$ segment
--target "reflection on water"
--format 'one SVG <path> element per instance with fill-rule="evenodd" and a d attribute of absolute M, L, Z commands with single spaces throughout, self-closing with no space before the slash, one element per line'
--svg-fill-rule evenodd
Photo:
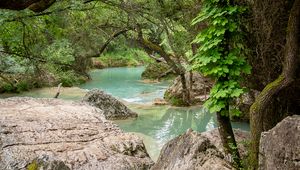
<path fill-rule="evenodd" d="M 129 132 L 133 132 L 141 136 L 144 140 L 148 151 L 151 157 L 155 160 L 157 159 L 160 150 L 165 143 L 175 137 L 183 133 L 188 129 L 191 128 L 196 131 L 202 132 L 216 128 L 216 120 L 214 114 L 211 114 L 204 109 L 200 107 L 179 108 L 175 107 L 165 106 L 144 106 L 130 105 L 130 108 L 139 113 L 139 117 L 135 119 L 115 121 L 124 131 Z M 248 130 L 248 125 L 245 123 L 240 123 L 234 126 L 244 130 Z"/>

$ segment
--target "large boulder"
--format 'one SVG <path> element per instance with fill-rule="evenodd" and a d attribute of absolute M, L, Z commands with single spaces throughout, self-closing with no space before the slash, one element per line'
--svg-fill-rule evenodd
<path fill-rule="evenodd" d="M 210 79 L 204 77 L 198 73 L 194 72 L 193 71 L 192 82 L 192 90 L 191 95 L 192 101 L 190 101 L 194 104 L 198 104 L 201 103 L 207 99 L 210 89 L 211 88 L 213 83 L 212 83 Z M 164 95 L 164 99 L 170 103 L 172 105 L 177 106 L 181 106 L 185 103 L 183 100 L 183 93 L 182 84 L 180 78 L 181 77 L 177 77 L 169 87 L 166 91 Z M 190 87 L 190 73 L 186 73 L 185 75 L 187 83 L 187 87 Z"/>
<path fill-rule="evenodd" d="M 84 96 L 83 101 L 87 102 L 92 105 L 104 111 L 105 118 L 110 120 L 123 119 L 130 118 L 134 118 L 138 116 L 137 113 L 136 113 L 132 111 L 126 106 L 121 102 L 112 96 L 102 91 L 97 89 L 94 89 L 90 91 Z"/>
<path fill-rule="evenodd" d="M 184 134 L 177 137 L 165 144 L 161 151 L 157 163 L 151 168 L 154 170 L 159 170 L 166 169 L 170 170 L 174 169 L 187 170 L 195 169 L 220 170 L 233 169 L 229 162 L 225 159 L 224 152 L 221 144 L 221 140 L 217 129 L 211 131 L 202 133 L 194 132 L 196 131 L 189 130 Z M 239 131 L 235 131 L 237 142 L 238 140 L 239 146 L 244 144 L 242 141 L 247 140 L 249 136 L 247 132 Z M 242 155 L 246 155 L 245 150 L 239 151 L 242 152 Z"/>
<path fill-rule="evenodd" d="M 10 170 L 19 169 L 23 170 L 28 169 L 50 169 L 64 170 L 67 169 L 82 170 L 109 169 L 148 169 L 153 165 L 153 161 L 149 158 L 142 140 L 134 134 L 124 133 L 113 123 L 105 119 L 102 111 L 85 103 L 73 102 L 56 99 L 11 98 L 9 99 L 0 99 L 0 169 Z"/>
<path fill-rule="evenodd" d="M 259 154 L 259 169 L 264 170 L 281 170 L 279 169 L 286 170 L 300 170 L 300 115 L 295 115 L 286 118 L 275 126 L 274 128 L 266 132 L 263 132 L 261 136 Z"/>

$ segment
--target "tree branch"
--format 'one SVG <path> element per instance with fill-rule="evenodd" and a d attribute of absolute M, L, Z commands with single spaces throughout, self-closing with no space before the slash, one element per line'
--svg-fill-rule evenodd
<path fill-rule="evenodd" d="M 128 28 L 121 30 L 117 32 L 116 32 L 108 39 L 107 40 L 102 46 L 98 52 L 98 53 L 91 55 L 85 57 L 90 58 L 98 57 L 102 54 L 110 43 L 116 38 L 121 35 L 126 33 L 126 32 L 130 30 L 131 29 Z"/>

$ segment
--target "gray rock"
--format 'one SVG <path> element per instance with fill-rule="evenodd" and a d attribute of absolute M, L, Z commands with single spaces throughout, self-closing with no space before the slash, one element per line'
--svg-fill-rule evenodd
<path fill-rule="evenodd" d="M 274 128 L 266 132 L 262 133 L 260 142 L 259 159 L 259 170 L 299 170 L 300 168 L 300 115 L 295 115 L 286 118 L 275 126 Z"/>
<path fill-rule="evenodd" d="M 102 91 L 97 89 L 94 89 L 90 91 L 84 96 L 83 101 L 87 102 L 92 105 L 104 111 L 105 118 L 109 120 L 124 119 L 129 118 L 133 118 L 137 117 L 137 113 L 134 112 L 129 109 L 129 108 L 112 96 Z"/>
<path fill-rule="evenodd" d="M 156 163 L 152 168 L 154 170 L 159 170 L 163 169 L 170 170 L 191 170 L 195 169 L 212 170 L 220 170 L 233 169 L 229 162 L 225 160 L 225 157 L 223 151 L 219 134 L 217 129 L 211 131 L 200 133 L 190 130 L 189 130 L 184 134 L 177 137 L 165 144 Z M 236 136 L 238 143 L 242 144 L 241 141 L 246 140 L 249 136 L 246 132 L 240 131 L 236 131 L 235 134 L 240 134 Z"/>
<path fill-rule="evenodd" d="M 210 79 L 204 77 L 198 73 L 194 72 L 193 73 L 193 80 L 191 97 L 192 99 L 192 103 L 196 104 L 201 103 L 207 99 L 209 94 L 210 88 L 212 87 L 212 83 Z M 169 87 L 166 91 L 164 97 L 166 101 L 173 105 L 180 106 L 183 94 L 182 84 L 180 80 L 180 77 L 177 77 Z M 185 76 L 187 81 L 187 86 L 190 87 L 190 74 L 187 72 Z"/>
<path fill-rule="evenodd" d="M 135 135 L 127 133 L 123 133 L 115 124 L 105 119 L 102 111 L 85 103 L 72 102 L 55 99 L 12 98 L 8 99 L 0 99 L 0 170 L 7 170 L 19 169 L 24 170 L 28 168 L 45 169 L 72 169 L 76 170 L 121 169 L 148 169 L 153 165 L 153 161 L 149 157 L 144 145 L 141 139 Z"/>
<path fill-rule="evenodd" d="M 250 109 L 251 105 L 255 102 L 256 97 L 258 96 L 260 92 L 256 90 L 250 89 L 250 90 L 242 95 L 238 98 L 237 98 L 235 102 L 235 106 L 240 110 L 242 114 L 238 116 L 234 115 L 231 115 L 231 120 L 234 121 L 238 121 L 249 122 L 250 118 Z"/>

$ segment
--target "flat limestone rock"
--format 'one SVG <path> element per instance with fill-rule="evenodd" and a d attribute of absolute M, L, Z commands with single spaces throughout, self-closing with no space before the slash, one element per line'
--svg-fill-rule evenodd
<path fill-rule="evenodd" d="M 125 119 L 130 118 L 134 118 L 138 116 L 137 113 L 136 113 L 131 110 L 125 105 L 114 97 L 102 91 L 97 89 L 94 89 L 90 91 L 84 96 L 83 100 L 91 105 L 96 107 L 104 111 L 104 115 L 106 119 L 110 120 Z"/>
<path fill-rule="evenodd" d="M 125 169 L 148 169 L 153 165 L 153 161 L 149 157 L 147 152 L 141 139 L 135 135 L 127 133 L 123 133 L 116 125 L 111 122 L 106 120 L 101 110 L 84 103 L 65 101 L 57 99 L 10 98 L 8 99 L 0 99 L 0 170 L 25 169 L 74 169 L 78 170 Z"/>

